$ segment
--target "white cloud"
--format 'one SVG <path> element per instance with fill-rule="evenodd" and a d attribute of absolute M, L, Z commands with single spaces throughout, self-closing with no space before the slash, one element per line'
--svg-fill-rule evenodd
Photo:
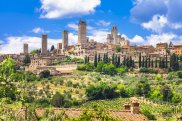
<path fill-rule="evenodd" d="M 69 23 L 67 26 L 72 29 L 76 31 L 78 30 L 78 25 L 74 23 Z"/>
<path fill-rule="evenodd" d="M 92 30 L 92 35 L 87 37 L 91 38 L 89 39 L 94 39 L 94 41 L 101 42 L 103 43 L 107 41 L 106 38 L 107 34 L 109 34 L 109 31 L 105 30 Z"/>
<path fill-rule="evenodd" d="M 171 28 L 175 29 L 178 30 L 176 29 L 181 29 L 182 28 L 182 24 L 180 23 L 174 23 L 170 24 Z"/>
<path fill-rule="evenodd" d="M 41 4 L 41 9 L 42 13 L 41 14 L 41 18 L 46 18 L 51 19 L 55 18 L 70 17 L 82 15 L 85 15 L 96 12 L 95 11 L 95 8 L 101 4 L 101 0 L 40 0 L 42 5 Z"/>
<path fill-rule="evenodd" d="M 41 47 L 41 38 L 39 37 L 33 37 L 27 36 L 17 37 L 11 36 L 13 37 L 8 37 L 7 40 L 7 42 L 2 44 L 1 46 L 0 44 L 0 53 L 7 54 L 18 54 L 22 52 L 23 52 L 23 45 L 24 43 L 28 43 L 29 45 L 29 51 L 36 49 L 42 48 Z M 61 42 L 61 38 L 60 40 L 58 39 L 48 39 L 48 46 L 50 49 L 51 45 L 56 45 L 56 43 Z"/>
<path fill-rule="evenodd" d="M 106 27 L 110 25 L 111 23 L 112 22 L 103 21 L 105 20 L 101 20 L 97 23 L 95 23 L 99 26 L 101 26 Z"/>
<path fill-rule="evenodd" d="M 71 45 L 75 45 L 76 44 L 78 39 L 78 35 L 72 34 L 74 33 L 69 33 L 68 38 L 69 36 L 69 43 L 67 44 Z"/>
<path fill-rule="evenodd" d="M 67 26 L 72 29 L 76 31 L 78 31 L 78 24 L 74 23 L 69 23 Z M 88 26 L 87 24 L 87 30 L 92 30 L 95 29 L 91 26 Z"/>
<path fill-rule="evenodd" d="M 150 21 L 146 23 L 142 23 L 142 26 L 146 29 L 151 30 L 158 33 L 162 32 L 162 30 L 168 23 L 168 21 L 166 17 L 165 16 L 155 15 L 154 15 L 151 21 Z"/>
<path fill-rule="evenodd" d="M 178 43 L 182 41 L 180 39 L 182 38 L 172 33 L 162 33 L 164 34 L 155 35 L 151 35 L 146 37 L 148 44 L 150 44 L 154 46 L 156 46 L 156 44 L 162 42 L 162 43 L 165 42 L 169 43 L 171 41 L 175 43 Z"/>
<path fill-rule="evenodd" d="M 4 41 L 0 40 L 0 45 L 4 43 Z"/>
<path fill-rule="evenodd" d="M 144 38 L 138 35 L 135 35 L 131 40 L 130 38 L 130 42 L 135 43 L 144 43 Z"/>
<path fill-rule="evenodd" d="M 33 29 L 32 32 L 37 34 L 38 33 L 49 33 L 49 31 L 45 31 L 45 30 L 39 27 L 37 27 Z"/>

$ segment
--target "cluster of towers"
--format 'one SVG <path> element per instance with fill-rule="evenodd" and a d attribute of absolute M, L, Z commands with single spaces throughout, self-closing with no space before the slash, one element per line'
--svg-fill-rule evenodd
<path fill-rule="evenodd" d="M 126 39 L 120 36 L 122 35 L 118 35 L 118 30 L 116 26 L 115 25 L 112 29 L 111 34 L 108 34 L 107 37 L 107 42 L 110 43 L 115 44 L 119 44 Z"/>
<path fill-rule="evenodd" d="M 80 19 L 78 26 L 78 42 L 77 44 L 81 45 L 86 43 L 88 40 L 87 35 L 86 37 L 87 33 L 87 26 L 86 22 L 85 22 L 81 20 Z M 65 29 L 62 33 L 62 43 L 57 43 L 57 50 L 60 50 L 65 51 L 68 47 L 68 31 L 66 30 Z M 41 49 L 41 53 L 42 55 L 46 55 L 48 51 L 48 39 L 47 41 L 48 37 L 47 34 L 43 34 L 42 36 L 41 47 L 42 45 Z M 23 52 L 24 54 L 28 54 L 28 45 L 26 42 L 23 46 Z"/>

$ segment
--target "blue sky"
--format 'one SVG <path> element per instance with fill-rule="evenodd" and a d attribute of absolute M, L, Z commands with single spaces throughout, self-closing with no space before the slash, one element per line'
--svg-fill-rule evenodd
<path fill-rule="evenodd" d="M 0 53 L 20 53 L 22 50 L 22 43 L 29 43 L 30 50 L 36 49 L 42 47 L 40 46 L 41 34 L 43 33 L 47 33 L 49 37 L 49 48 L 53 43 L 54 45 L 58 42 L 61 42 L 61 32 L 65 29 L 69 31 L 69 44 L 75 44 L 77 41 L 77 24 L 80 18 L 86 21 L 88 25 L 88 36 L 96 41 L 102 42 L 106 42 L 106 34 L 110 32 L 112 26 L 118 26 L 119 33 L 126 38 L 130 40 L 132 44 L 150 44 L 154 45 L 158 42 L 168 42 L 181 43 L 182 38 L 181 34 L 182 34 L 182 0 L 0 0 L 0 41 L 2 45 L 0 47 Z"/>

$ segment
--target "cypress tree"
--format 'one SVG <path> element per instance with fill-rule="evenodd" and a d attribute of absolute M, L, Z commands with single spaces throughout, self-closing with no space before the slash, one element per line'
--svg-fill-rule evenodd
<path fill-rule="evenodd" d="M 130 67 L 130 58 L 128 56 L 126 59 L 126 66 L 129 67 Z"/>
<path fill-rule="evenodd" d="M 134 68 L 135 67 L 135 63 L 133 59 L 132 61 L 132 67 Z"/>
<path fill-rule="evenodd" d="M 148 60 L 146 56 L 145 58 L 145 67 L 146 69 L 148 67 L 147 62 L 148 64 Z"/>
<path fill-rule="evenodd" d="M 175 53 L 171 55 L 170 60 L 170 68 L 174 71 L 178 71 L 179 70 L 179 66 L 178 57 Z"/>
<path fill-rule="evenodd" d="M 103 62 L 106 63 L 106 55 L 104 54 L 103 58 Z"/>
<path fill-rule="evenodd" d="M 88 55 L 87 62 L 88 64 L 90 60 Z"/>
<path fill-rule="evenodd" d="M 85 56 L 84 61 L 85 65 L 87 62 L 87 56 Z"/>
<path fill-rule="evenodd" d="M 109 60 L 108 53 L 106 53 L 106 58 L 105 56 L 106 60 L 106 63 L 109 63 Z"/>
<path fill-rule="evenodd" d="M 98 62 L 97 58 L 97 54 L 95 54 L 94 65 L 96 68 L 97 66 L 97 62 Z"/>
<path fill-rule="evenodd" d="M 159 67 L 158 66 L 157 62 L 158 64 L 157 59 L 157 57 L 155 60 L 155 68 Z"/>
<path fill-rule="evenodd" d="M 151 57 L 149 55 L 149 60 L 148 65 L 149 69 L 151 66 Z"/>
<path fill-rule="evenodd" d="M 115 64 L 115 57 L 113 53 L 112 58 L 112 64 Z"/>
<path fill-rule="evenodd" d="M 161 65 L 161 57 L 159 60 L 159 68 L 163 67 Z"/>
<path fill-rule="evenodd" d="M 129 63 L 129 67 L 132 67 L 132 57 L 130 55 Z"/>
<path fill-rule="evenodd" d="M 142 59 L 143 57 L 142 63 L 142 67 L 146 66 L 145 65 L 145 59 L 143 55 Z"/>
<path fill-rule="evenodd" d="M 54 45 L 52 45 L 50 50 L 51 52 L 55 49 Z"/>
<path fill-rule="evenodd" d="M 118 56 L 116 68 L 117 66 L 117 68 L 120 67 L 120 56 Z"/>
<path fill-rule="evenodd" d="M 117 66 L 117 58 L 118 60 L 117 56 L 118 55 L 114 56 L 114 65 Z"/>
<path fill-rule="evenodd" d="M 126 57 L 124 57 L 123 64 L 125 67 L 126 65 Z"/>
<path fill-rule="evenodd" d="M 98 62 L 102 61 L 101 60 L 100 53 L 98 57 Z"/>
<path fill-rule="evenodd" d="M 166 53 L 166 64 L 165 68 L 168 68 L 168 57 Z"/>
<path fill-rule="evenodd" d="M 141 52 L 139 55 L 139 67 L 140 69 L 142 65 L 141 58 Z"/>
<path fill-rule="evenodd" d="M 29 64 L 31 61 L 30 56 L 27 54 L 26 54 L 23 60 L 24 65 L 25 64 Z"/>
<path fill-rule="evenodd" d="M 164 57 L 161 62 L 161 68 L 165 68 L 165 62 Z"/>
<path fill-rule="evenodd" d="M 152 58 L 151 65 L 152 69 L 154 66 L 154 64 L 152 63 L 154 63 Z"/>

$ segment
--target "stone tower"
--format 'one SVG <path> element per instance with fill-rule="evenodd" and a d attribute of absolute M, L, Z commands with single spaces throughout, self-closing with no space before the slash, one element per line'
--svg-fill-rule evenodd
<path fill-rule="evenodd" d="M 23 52 L 24 54 L 28 54 L 28 45 L 29 44 L 25 43 L 23 45 Z"/>
<path fill-rule="evenodd" d="M 111 34 L 112 34 L 114 40 L 114 44 L 118 44 L 119 43 L 118 40 L 118 30 L 116 26 L 113 26 Z"/>
<path fill-rule="evenodd" d="M 107 42 L 109 43 L 113 43 L 113 39 L 114 41 L 112 34 L 107 34 Z"/>
<path fill-rule="evenodd" d="M 42 36 L 42 43 L 41 54 L 46 55 L 47 53 L 47 36 L 48 35 L 44 34 Z"/>
<path fill-rule="evenodd" d="M 62 49 L 62 43 L 57 43 L 57 50 L 58 50 Z"/>
<path fill-rule="evenodd" d="M 86 29 L 87 27 L 86 22 L 85 22 L 81 20 L 79 21 L 78 30 L 78 44 L 83 44 L 87 42 L 87 41 L 86 32 L 87 34 Z"/>
<path fill-rule="evenodd" d="M 67 49 L 68 45 L 68 31 L 64 30 L 62 34 L 62 48 L 63 50 Z"/>

